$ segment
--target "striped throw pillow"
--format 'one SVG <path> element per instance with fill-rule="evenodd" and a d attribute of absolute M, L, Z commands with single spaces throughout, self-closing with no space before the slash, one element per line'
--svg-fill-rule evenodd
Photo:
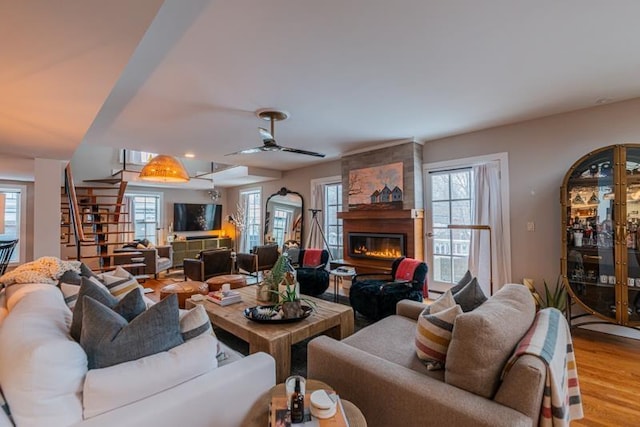
<path fill-rule="evenodd" d="M 187 311 L 185 310 L 180 310 L 180 329 L 184 342 L 206 334 L 210 334 L 217 339 L 204 306 L 199 304 Z M 218 340 L 217 345 L 216 357 L 219 362 L 227 358 L 222 348 Z"/>
<path fill-rule="evenodd" d="M 447 352 L 449 346 L 456 317 L 462 313 L 462 309 L 459 305 L 455 305 L 433 314 L 423 312 L 418 318 L 415 345 L 416 343 L 417 357 L 425 364 L 428 370 L 432 370 L 443 369 L 445 364 Z"/>
<path fill-rule="evenodd" d="M 96 274 L 91 271 L 83 262 L 80 267 L 81 273 L 79 274 L 72 270 L 68 270 L 60 277 L 58 285 L 63 295 L 65 302 L 70 309 L 73 310 L 77 301 L 79 291 L 83 278 L 90 280 L 95 284 L 105 290 L 108 290 Z"/>
<path fill-rule="evenodd" d="M 142 287 L 138 283 L 135 277 L 121 267 L 117 267 L 115 270 L 101 274 L 100 277 L 105 284 L 110 293 L 119 300 L 123 298 L 127 293 L 135 289 L 140 288 L 140 292 L 144 292 Z"/>
<path fill-rule="evenodd" d="M 435 301 L 425 308 L 426 314 L 434 314 L 444 310 L 452 307 L 456 305 L 452 292 L 448 290 Z"/>
<path fill-rule="evenodd" d="M 188 311 L 180 310 L 180 328 L 183 339 L 185 342 L 206 333 L 212 334 L 214 335 L 210 320 L 203 305 L 197 305 Z"/>

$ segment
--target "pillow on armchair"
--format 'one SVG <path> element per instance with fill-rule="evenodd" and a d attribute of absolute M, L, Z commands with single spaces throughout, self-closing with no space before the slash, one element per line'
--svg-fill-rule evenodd
<path fill-rule="evenodd" d="M 329 251 L 322 249 L 306 249 L 299 252 L 299 263 L 302 266 L 296 269 L 297 280 L 300 284 L 300 293 L 315 296 L 324 293 L 329 286 L 329 274 L 326 268 L 327 263 L 329 259 Z"/>

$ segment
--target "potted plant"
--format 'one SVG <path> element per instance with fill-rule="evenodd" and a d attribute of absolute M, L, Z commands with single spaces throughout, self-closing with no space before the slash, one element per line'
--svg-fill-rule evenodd
<path fill-rule="evenodd" d="M 316 306 L 313 301 L 300 296 L 298 287 L 294 275 L 290 272 L 286 272 L 278 291 L 272 291 L 278 297 L 283 314 L 283 318 L 300 318 L 304 313 L 301 303 L 304 302 L 310 305 L 312 308 Z"/>
<path fill-rule="evenodd" d="M 523 284 L 528 287 L 536 303 L 536 306 L 540 309 L 551 307 L 555 308 L 565 313 L 567 302 L 567 291 L 564 278 L 560 275 L 553 290 L 548 285 L 545 280 L 543 281 L 545 293 L 545 297 L 544 298 L 537 292 L 532 279 L 524 279 Z"/>
<path fill-rule="evenodd" d="M 259 286 L 257 292 L 257 296 L 258 300 L 263 301 L 277 302 L 278 285 L 282 282 L 284 275 L 289 269 L 288 259 L 286 255 L 280 255 L 271 270 L 265 273 L 263 281 Z M 276 295 L 272 293 L 276 291 Z"/>

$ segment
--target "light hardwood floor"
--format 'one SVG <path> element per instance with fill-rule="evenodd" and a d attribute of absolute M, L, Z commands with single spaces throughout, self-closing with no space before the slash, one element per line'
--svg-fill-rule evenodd
<path fill-rule="evenodd" d="M 582 329 L 573 329 L 573 339 L 580 385 L 582 394 L 585 417 L 581 420 L 573 422 L 571 426 L 640 426 L 640 341 Z"/>
<path fill-rule="evenodd" d="M 640 341 L 582 329 L 573 329 L 573 339 L 585 416 L 582 420 L 572 422 L 572 427 L 591 426 L 640 426 Z M 156 300 L 159 298 L 159 288 L 170 282 L 166 281 L 161 282 L 150 279 L 144 282 L 143 286 L 156 289 L 156 293 L 148 295 Z M 182 280 L 181 276 L 171 276 L 177 281 Z"/>

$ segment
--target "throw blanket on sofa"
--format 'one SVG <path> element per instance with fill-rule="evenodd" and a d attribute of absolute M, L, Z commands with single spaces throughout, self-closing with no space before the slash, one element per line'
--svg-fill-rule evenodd
<path fill-rule="evenodd" d="M 569 426 L 571 420 L 583 418 L 583 411 L 575 361 L 569 325 L 559 310 L 552 308 L 548 308 L 538 311 L 534 323 L 518 345 L 514 354 L 507 364 L 503 374 L 506 373 L 520 355 L 527 354 L 537 356 L 546 363 L 547 373 L 539 422 L 539 426 Z"/>
<path fill-rule="evenodd" d="M 57 284 L 59 279 L 66 271 L 71 270 L 80 274 L 81 261 L 64 261 L 56 257 L 42 257 L 34 261 L 20 265 L 16 268 L 0 277 L 0 284 L 7 286 L 14 284 L 31 283 Z"/>

